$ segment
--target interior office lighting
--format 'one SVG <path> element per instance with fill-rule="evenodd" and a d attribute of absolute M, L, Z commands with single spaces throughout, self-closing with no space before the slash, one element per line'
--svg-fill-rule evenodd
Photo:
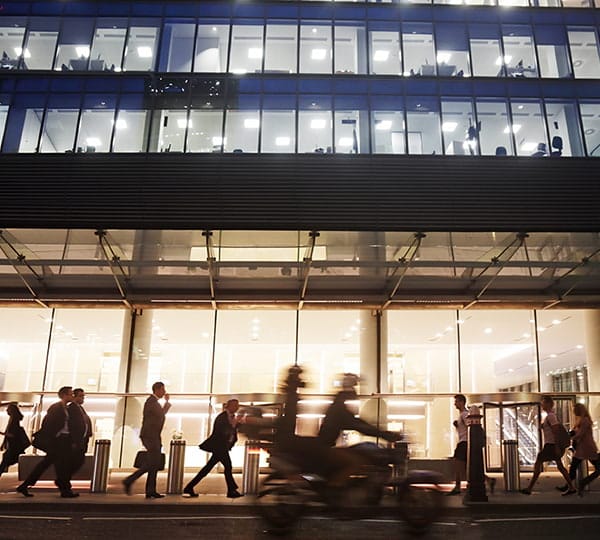
<path fill-rule="evenodd" d="M 442 125 L 442 131 L 447 132 L 454 132 L 459 124 L 456 122 L 444 122 Z"/>
<path fill-rule="evenodd" d="M 116 130 L 117 129 L 126 129 L 127 127 L 127 122 L 124 120 L 126 119 L 118 118 L 115 123 Z"/>
<path fill-rule="evenodd" d="M 519 124 L 513 124 L 512 127 L 512 132 L 515 134 L 520 130 L 522 126 Z M 510 126 L 506 126 L 503 132 L 506 134 L 507 134 L 511 131 Z"/>
<path fill-rule="evenodd" d="M 348 147 L 353 145 L 353 138 L 351 137 L 341 137 L 339 140 L 338 145 L 344 147 Z"/>
<path fill-rule="evenodd" d="M 152 49 L 151 47 L 147 46 L 138 46 L 137 49 L 137 53 L 140 58 L 151 58 L 153 54 Z"/>
<path fill-rule="evenodd" d="M 187 127 L 193 127 L 191 118 L 190 120 L 189 120 L 185 118 L 181 118 L 177 119 L 177 124 L 179 128 L 184 129 Z"/>
<path fill-rule="evenodd" d="M 88 58 L 90 53 L 90 50 L 88 46 L 76 46 L 75 49 L 77 57 L 82 58 L 80 57 Z"/>
<path fill-rule="evenodd" d="M 220 145 L 224 144 L 224 140 L 222 137 L 218 136 L 214 136 L 213 138 L 212 136 L 212 144 L 216 146 L 220 146 Z"/>
<path fill-rule="evenodd" d="M 450 52 L 444 51 L 438 51 L 436 59 L 437 59 L 437 63 L 448 63 L 450 60 L 451 56 L 452 56 Z"/>
<path fill-rule="evenodd" d="M 488 327 L 484 329 L 484 333 L 489 335 L 490 334 L 491 334 L 493 330 L 491 330 L 493 329 Z"/>
<path fill-rule="evenodd" d="M 523 152 L 531 152 L 537 148 L 537 144 L 534 142 L 524 142 L 520 147 Z"/>
<path fill-rule="evenodd" d="M 276 137 L 275 141 L 275 145 L 278 146 L 289 146 L 291 141 L 289 137 L 281 136 L 283 137 Z"/>
<path fill-rule="evenodd" d="M 377 121 L 375 126 L 376 130 L 390 130 L 392 126 L 392 121 L 390 120 L 379 120 L 381 121 Z"/>
<path fill-rule="evenodd" d="M 233 69 L 230 71 L 234 74 L 242 75 L 247 73 L 247 70 L 242 68 L 236 68 L 238 69 Z"/>
<path fill-rule="evenodd" d="M 373 60 L 377 62 L 384 62 L 388 60 L 389 56 L 389 51 L 387 50 L 376 50 L 373 56 Z"/>
<path fill-rule="evenodd" d="M 500 56 L 496 59 L 495 64 L 499 66 L 503 64 L 503 63 L 507 65 L 509 64 L 512 59 L 512 56 L 510 55 L 505 55 L 504 57 Z"/>
<path fill-rule="evenodd" d="M 93 147 L 101 146 L 101 141 L 99 138 L 93 137 L 90 137 L 86 138 L 86 144 L 89 146 L 95 146 Z"/>
<path fill-rule="evenodd" d="M 244 127 L 250 129 L 257 129 L 259 126 L 259 120 L 255 118 L 246 118 L 248 119 L 244 119 Z"/>
<path fill-rule="evenodd" d="M 326 125 L 326 120 L 324 119 L 312 119 L 311 122 L 310 127 L 313 129 L 324 129 Z"/>
<path fill-rule="evenodd" d="M 24 58 L 31 58 L 31 54 L 29 50 L 26 47 L 24 50 L 20 47 L 14 47 L 14 50 L 17 56 L 19 56 L 23 55 Z"/>
<path fill-rule="evenodd" d="M 311 58 L 314 60 L 323 60 L 326 58 L 327 50 L 325 49 L 312 49 L 311 54 Z"/>
<path fill-rule="evenodd" d="M 262 59 L 263 53 L 263 52 L 262 48 L 257 48 L 253 47 L 255 48 L 249 48 L 248 51 L 248 58 L 253 59 Z"/>

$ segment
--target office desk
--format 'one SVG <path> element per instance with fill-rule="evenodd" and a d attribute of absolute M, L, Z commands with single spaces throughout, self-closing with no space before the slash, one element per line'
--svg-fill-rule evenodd
<path fill-rule="evenodd" d="M 72 70 L 77 71 L 83 71 L 87 70 L 88 64 L 88 59 L 86 58 L 80 58 L 78 59 L 72 59 L 69 61 L 69 65 Z"/>

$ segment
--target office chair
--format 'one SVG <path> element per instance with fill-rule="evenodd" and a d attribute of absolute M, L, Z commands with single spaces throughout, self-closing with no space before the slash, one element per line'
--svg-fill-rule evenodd
<path fill-rule="evenodd" d="M 507 149 L 503 146 L 498 146 L 497 148 L 496 146 L 495 155 L 498 156 L 506 156 L 507 154 Z"/>
<path fill-rule="evenodd" d="M 562 157 L 563 143 L 562 137 L 558 136 L 554 136 L 552 139 L 551 144 L 553 149 L 551 153 L 551 157 Z"/>

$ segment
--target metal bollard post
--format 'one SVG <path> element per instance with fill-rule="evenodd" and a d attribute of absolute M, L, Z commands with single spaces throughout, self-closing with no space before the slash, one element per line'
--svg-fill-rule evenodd
<path fill-rule="evenodd" d="M 168 471 L 167 484 L 167 494 L 181 494 L 183 490 L 183 484 L 184 468 L 186 440 L 177 439 L 171 441 L 170 445 Z"/>
<path fill-rule="evenodd" d="M 245 495 L 252 494 L 257 494 L 258 490 L 259 476 L 260 446 L 260 441 L 247 440 L 245 446 L 242 483 L 243 485 L 243 492 Z"/>
<path fill-rule="evenodd" d="M 404 441 L 390 443 L 390 447 L 393 448 L 394 456 L 394 460 L 392 470 L 392 479 L 395 481 L 400 481 L 404 479 L 408 476 L 408 443 Z M 394 493 L 398 493 L 398 487 L 394 481 Z"/>
<path fill-rule="evenodd" d="M 518 452 L 518 440 L 502 440 L 503 456 L 503 471 L 505 491 L 510 491 L 512 492 L 519 491 L 520 487 L 520 468 Z"/>
<path fill-rule="evenodd" d="M 95 440 L 93 464 L 93 470 L 90 489 L 91 493 L 107 493 L 107 486 L 109 467 L 109 463 L 111 440 L 106 439 Z"/>

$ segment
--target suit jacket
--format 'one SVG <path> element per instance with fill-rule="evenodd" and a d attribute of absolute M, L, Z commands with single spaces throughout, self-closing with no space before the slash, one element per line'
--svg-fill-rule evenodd
<path fill-rule="evenodd" d="M 232 425 L 229 420 L 229 413 L 225 410 L 216 417 L 211 435 L 202 443 L 199 446 L 202 450 L 213 453 L 221 453 L 228 452 L 235 444 L 237 440 L 237 427 Z"/>
<path fill-rule="evenodd" d="M 58 434 L 65 426 L 65 422 L 68 418 L 67 409 L 63 402 L 59 401 L 51 405 L 48 409 L 47 413 L 42 422 L 41 431 L 50 438 L 55 438 Z"/>
<path fill-rule="evenodd" d="M 142 424 L 140 432 L 140 438 L 160 438 L 165 421 L 165 416 L 171 405 L 168 401 L 163 406 L 161 406 L 156 396 L 152 393 L 147 399 L 144 405 Z"/>
<path fill-rule="evenodd" d="M 73 443 L 85 451 L 88 446 L 89 440 L 92 434 L 92 424 L 90 419 L 83 407 L 77 403 L 72 402 L 68 405 L 69 423 L 69 430 Z"/>

